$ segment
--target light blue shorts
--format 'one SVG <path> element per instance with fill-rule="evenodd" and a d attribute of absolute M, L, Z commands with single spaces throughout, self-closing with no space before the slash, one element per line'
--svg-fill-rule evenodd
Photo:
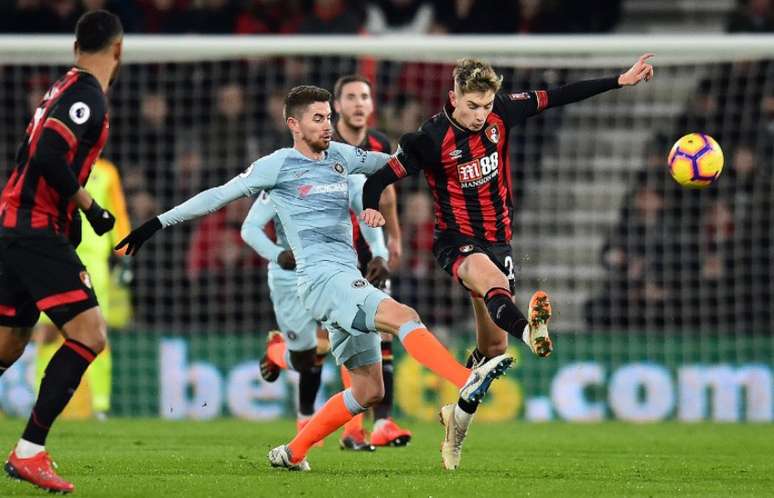
<path fill-rule="evenodd" d="M 343 364 L 349 369 L 381 362 L 380 338 L 375 325 L 375 317 L 379 304 L 385 299 L 390 299 L 387 294 L 371 285 L 357 270 L 342 270 L 337 267 L 336 271 L 317 278 L 302 287 L 302 298 L 306 307 L 316 319 L 320 321 L 328 331 L 333 355 L 339 365 Z"/>
<path fill-rule="evenodd" d="M 268 283 L 270 294 L 277 323 L 286 340 L 288 350 L 298 352 L 317 348 L 317 321 L 313 319 L 311 315 L 304 306 L 298 293 L 297 278 L 294 271 L 290 272 L 278 271 L 269 273 Z"/>

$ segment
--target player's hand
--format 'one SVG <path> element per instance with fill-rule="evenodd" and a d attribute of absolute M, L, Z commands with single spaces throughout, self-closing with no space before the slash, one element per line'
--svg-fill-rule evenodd
<path fill-rule="evenodd" d="M 643 80 L 648 81 L 652 79 L 654 75 L 653 66 L 647 62 L 655 54 L 651 53 L 647 53 L 642 55 L 634 65 L 627 71 L 619 76 L 618 81 L 619 85 L 624 86 L 631 86 L 636 85 Z"/>
<path fill-rule="evenodd" d="M 367 265 L 365 278 L 374 286 L 378 288 L 382 288 L 389 277 L 390 273 L 387 263 L 382 257 L 374 257 Z"/>
<path fill-rule="evenodd" d="M 296 267 L 296 263 L 293 252 L 288 249 L 283 251 L 279 254 L 277 258 L 277 262 L 282 269 L 287 270 L 294 270 Z"/>
<path fill-rule="evenodd" d="M 88 209 L 84 211 L 84 214 L 97 235 L 100 236 L 112 229 L 115 223 L 115 217 L 108 211 L 99 206 L 97 202 L 93 200 L 91 205 Z"/>
<path fill-rule="evenodd" d="M 385 224 L 385 220 L 382 214 L 378 210 L 367 208 L 362 211 L 360 215 L 360 219 L 367 225 L 373 228 L 377 228 L 382 226 Z"/>
<path fill-rule="evenodd" d="M 126 250 L 125 254 L 131 256 L 136 255 L 142 245 L 155 234 L 155 232 L 161 229 L 162 225 L 158 217 L 155 217 L 150 220 L 146 221 L 143 225 L 133 230 L 115 246 L 114 250 L 119 250 L 126 246 Z"/>
<path fill-rule="evenodd" d="M 394 271 L 399 268 L 401 260 L 402 254 L 402 247 L 400 239 L 397 239 L 392 237 L 387 241 L 388 254 L 389 252 L 388 260 L 388 264 L 390 269 Z"/>

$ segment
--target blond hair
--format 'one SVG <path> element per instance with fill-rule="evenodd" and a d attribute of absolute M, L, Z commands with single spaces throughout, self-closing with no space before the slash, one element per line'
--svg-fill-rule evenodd
<path fill-rule="evenodd" d="M 458 61 L 453 71 L 453 76 L 455 89 L 464 94 L 474 92 L 499 91 L 502 81 L 502 76 L 498 75 L 490 64 L 477 59 L 469 58 L 465 58 Z"/>

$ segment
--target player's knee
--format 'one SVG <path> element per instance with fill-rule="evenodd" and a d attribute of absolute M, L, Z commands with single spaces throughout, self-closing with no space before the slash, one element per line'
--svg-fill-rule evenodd
<path fill-rule="evenodd" d="M 97 354 L 103 351 L 107 345 L 107 324 L 100 314 L 96 313 L 88 316 L 83 316 L 65 325 L 65 332 L 68 337 L 83 344 Z"/>
<path fill-rule="evenodd" d="M 404 304 L 401 304 L 396 312 L 397 318 L 399 322 L 404 323 L 411 321 L 419 321 L 420 319 L 419 314 L 411 307 Z"/>
<path fill-rule="evenodd" d="M 316 348 L 302 351 L 290 351 L 290 361 L 294 369 L 299 372 L 306 372 L 317 366 L 317 352 Z"/>
<path fill-rule="evenodd" d="M 378 386 L 374 386 L 367 390 L 364 398 L 363 406 L 368 408 L 378 404 L 383 400 L 385 393 L 383 384 Z"/>

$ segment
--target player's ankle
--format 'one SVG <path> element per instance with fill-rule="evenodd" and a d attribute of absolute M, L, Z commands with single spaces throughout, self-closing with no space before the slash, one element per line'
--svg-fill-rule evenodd
<path fill-rule="evenodd" d="M 30 458 L 45 450 L 45 446 L 28 441 L 22 438 L 18 442 L 14 450 L 17 457 L 22 458 Z"/>

